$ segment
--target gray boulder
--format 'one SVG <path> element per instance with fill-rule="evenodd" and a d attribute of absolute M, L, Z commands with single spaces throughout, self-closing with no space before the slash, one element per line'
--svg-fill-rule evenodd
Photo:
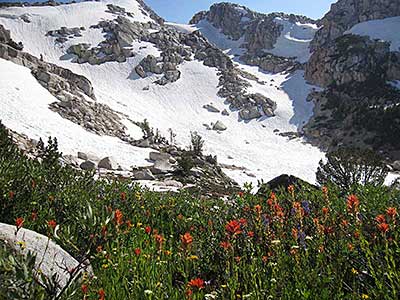
<path fill-rule="evenodd" d="M 400 171 L 400 160 L 396 160 L 398 161 L 394 161 L 392 165 L 394 171 Z"/>
<path fill-rule="evenodd" d="M 225 116 L 229 116 L 230 115 L 228 111 L 225 109 L 220 113 Z"/>
<path fill-rule="evenodd" d="M 89 160 L 86 160 L 86 161 L 80 164 L 80 168 L 83 170 L 92 170 L 96 169 L 96 164 L 93 162 Z"/>
<path fill-rule="evenodd" d="M 101 159 L 98 164 L 98 167 L 101 168 L 109 170 L 115 170 L 122 169 L 113 157 L 106 157 L 102 159 Z"/>
<path fill-rule="evenodd" d="M 86 153 L 82 152 L 78 152 L 77 154 L 78 158 L 84 160 L 88 160 L 88 155 Z"/>
<path fill-rule="evenodd" d="M 215 107 L 211 104 L 207 104 L 202 107 L 210 112 L 218 113 L 221 111 Z"/>
<path fill-rule="evenodd" d="M 26 256 L 29 252 L 36 255 L 35 268 L 40 271 L 45 277 L 50 278 L 54 276 L 58 278 L 57 284 L 58 284 L 57 288 L 59 292 L 66 286 L 71 276 L 68 271 L 79 267 L 79 262 L 75 259 L 58 245 L 47 237 L 33 231 L 23 228 L 19 229 L 16 233 L 16 226 L 0 223 L 0 240 L 4 241 L 16 251 Z M 75 274 L 76 278 L 81 272 L 86 271 L 90 274 L 94 274 L 89 262 L 85 262 L 81 270 Z M 24 248 L 18 245 L 23 242 Z"/>
<path fill-rule="evenodd" d="M 173 171 L 175 171 L 174 170 L 173 166 L 168 162 L 170 161 L 159 160 L 154 163 L 153 167 L 151 167 L 151 172 L 156 175 L 169 173 Z"/>
<path fill-rule="evenodd" d="M 213 126 L 213 130 L 218 131 L 225 131 L 227 128 L 221 121 L 217 121 Z"/>
<path fill-rule="evenodd" d="M 142 170 L 136 171 L 133 172 L 133 178 L 136 180 L 155 180 L 155 178 L 150 170 L 146 169 Z"/>
<path fill-rule="evenodd" d="M 149 156 L 150 160 L 155 161 L 169 161 L 171 159 L 171 155 L 167 153 L 155 152 L 150 152 Z"/>
<path fill-rule="evenodd" d="M 261 117 L 261 114 L 258 109 L 257 106 L 252 106 L 254 107 L 246 108 L 242 109 L 239 113 L 240 118 L 244 120 L 250 120 Z"/>

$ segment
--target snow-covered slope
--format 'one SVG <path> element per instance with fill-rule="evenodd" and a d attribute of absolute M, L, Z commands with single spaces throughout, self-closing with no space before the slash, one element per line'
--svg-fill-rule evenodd
<path fill-rule="evenodd" d="M 281 34 L 274 45 L 273 49 L 263 49 L 267 53 L 271 53 L 275 55 L 290 58 L 296 58 L 297 61 L 301 63 L 307 62 L 311 54 L 309 49 L 309 45 L 318 29 L 318 26 L 314 24 L 303 24 L 298 22 L 293 23 L 286 19 L 276 17 L 275 22 L 284 26 Z M 197 23 L 199 24 L 184 27 L 185 30 L 189 30 L 198 29 L 203 35 L 207 37 L 209 41 L 218 47 L 225 50 L 230 54 L 243 54 L 246 50 L 240 47 L 244 44 L 244 39 L 243 37 L 238 40 L 233 40 L 222 33 L 221 30 L 212 25 L 209 21 L 204 19 Z"/>
<path fill-rule="evenodd" d="M 298 22 L 294 23 L 288 21 L 288 20 L 280 18 L 276 18 L 275 21 L 276 22 L 283 25 L 283 30 L 280 36 L 274 46 L 274 48 L 270 50 L 265 51 L 278 56 L 289 57 L 296 57 L 296 60 L 302 63 L 307 62 L 311 54 L 310 55 L 309 45 L 318 29 L 318 26 L 314 24 L 302 24 Z"/>
<path fill-rule="evenodd" d="M 212 25 L 209 21 L 203 19 L 197 24 L 192 26 L 198 30 L 213 44 L 219 48 L 225 50 L 229 55 L 242 54 L 245 50 L 241 48 L 244 41 L 243 37 L 238 40 L 233 40 L 222 33 L 221 30 Z"/>
<path fill-rule="evenodd" d="M 390 47 L 391 51 L 400 51 L 400 17 L 393 17 L 389 18 L 368 21 L 357 24 L 345 33 L 350 33 L 363 36 L 368 36 L 373 39 L 378 39 L 386 41 L 391 43 Z"/>
<path fill-rule="evenodd" d="M 114 137 L 100 136 L 89 132 L 85 130 L 80 126 L 65 119 L 48 109 L 48 105 L 56 100 L 46 89 L 42 87 L 32 75 L 29 69 L 15 64 L 0 58 L 0 85 L 1 105 L 0 118 L 6 126 L 20 133 L 25 134 L 31 138 L 35 139 L 44 138 L 50 136 L 59 138 L 60 144 L 60 149 L 63 153 L 76 154 L 77 150 L 89 153 L 92 152 L 102 156 L 114 156 L 120 164 L 127 167 L 132 166 L 146 166 L 150 164 L 145 159 L 149 153 L 149 149 L 133 147 Z"/>
<path fill-rule="evenodd" d="M 189 145 L 190 131 L 197 131 L 205 140 L 206 152 L 217 155 L 219 162 L 244 168 L 226 168 L 226 173 L 240 183 L 255 182 L 259 179 L 269 180 L 283 173 L 292 174 L 313 182 L 317 163 L 324 156 L 318 149 L 307 144 L 300 137 L 292 140 L 277 134 L 293 131 L 307 121 L 312 112 L 312 104 L 306 101 L 306 95 L 313 88 L 305 83 L 302 72 L 298 71 L 291 75 L 261 73 L 258 68 L 241 65 L 240 67 L 257 76 L 262 84 L 250 80 L 252 92 L 259 92 L 275 101 L 278 105 L 275 117 L 247 122 L 239 121 L 238 113 L 232 110 L 229 116 L 208 112 L 202 106 L 211 103 L 219 109 L 228 108 L 223 99 L 217 96 L 219 78 L 216 69 L 207 67 L 197 60 L 185 62 L 179 66 L 182 78 L 163 87 L 152 83 L 161 75 L 155 75 L 142 79 L 134 71 L 135 66 L 148 54 L 159 56 L 159 50 L 149 43 L 136 42 L 132 45 L 136 54 L 123 63 L 110 62 L 99 65 L 79 64 L 71 62 L 72 57 L 66 54 L 66 50 L 70 45 L 85 42 L 94 46 L 104 39 L 101 30 L 89 28 L 102 20 L 113 19 L 117 16 L 106 12 L 108 2 L 118 5 L 133 13 L 132 20 L 148 22 L 152 20 L 143 14 L 138 4 L 132 0 L 115 0 L 111 1 L 87 2 L 51 7 L 8 8 L 0 10 L 0 24 L 11 31 L 12 38 L 16 41 L 23 41 L 25 51 L 37 56 L 43 55 L 45 60 L 69 69 L 90 79 L 98 102 L 107 104 L 116 111 L 125 114 L 135 121 L 149 120 L 151 126 L 160 129 L 162 134 L 167 137 L 169 127 L 177 134 L 177 143 L 182 146 Z M 1 102 L 0 118 L 6 126 L 32 137 L 57 136 L 62 150 L 73 155 L 76 151 L 101 152 L 100 156 L 115 154 L 123 164 L 144 164 L 149 151 L 137 149 L 112 138 L 94 136 L 49 110 L 47 106 L 52 100 L 51 95 L 38 85 L 27 69 L 1 60 L 0 94 Z M 63 27 L 85 27 L 81 37 L 76 37 L 62 45 L 54 43 L 54 38 L 45 36 L 48 31 Z M 222 121 L 228 129 L 220 133 L 206 129 L 203 125 L 218 121 Z M 17 17 L 28 13 L 31 23 L 26 23 Z M 180 26 L 181 30 L 191 30 L 185 26 Z M 12 72 L 13 76 L 9 78 L 7 72 Z M 133 126 L 133 132 L 138 130 Z"/>

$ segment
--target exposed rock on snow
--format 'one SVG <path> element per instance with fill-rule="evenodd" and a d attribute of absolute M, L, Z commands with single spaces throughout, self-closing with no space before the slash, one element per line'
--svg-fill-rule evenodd
<path fill-rule="evenodd" d="M 301 68 L 301 64 L 297 62 L 294 58 L 289 58 L 281 57 L 267 53 L 260 55 L 256 55 L 246 54 L 241 56 L 241 60 L 247 64 L 253 66 L 258 66 L 264 71 L 273 73 L 290 72 Z"/>
<path fill-rule="evenodd" d="M 109 170 L 117 170 L 121 169 L 121 167 L 116 161 L 113 157 L 106 157 L 102 159 L 101 159 L 98 164 L 98 168 L 103 168 Z"/>
<path fill-rule="evenodd" d="M 230 115 L 228 111 L 225 109 L 220 113 L 225 116 L 229 116 Z"/>
<path fill-rule="evenodd" d="M 329 44 L 342 35 L 347 30 L 348 30 L 356 24 L 367 21 L 392 17 L 396 16 L 400 16 L 400 5 L 399 1 L 385 0 L 340 0 L 336 3 L 332 4 L 331 9 L 319 22 L 321 29 L 316 33 L 315 37 L 310 46 L 312 51 L 322 47 L 329 47 Z"/>
<path fill-rule="evenodd" d="M 254 107 L 246 108 L 242 109 L 239 113 L 240 118 L 244 120 L 249 120 L 261 117 L 261 114 L 256 106 L 252 106 Z"/>
<path fill-rule="evenodd" d="M 142 170 L 134 171 L 133 174 L 133 178 L 136 180 L 155 180 L 155 178 L 150 170 L 146 169 Z"/>
<path fill-rule="evenodd" d="M 168 161 L 172 158 L 170 154 L 169 153 L 155 152 L 150 152 L 149 156 L 150 160 L 155 161 Z"/>
<path fill-rule="evenodd" d="M 77 37 L 82 37 L 81 31 L 85 31 L 85 27 L 72 27 L 74 28 L 60 27 L 62 28 L 56 30 L 52 30 L 46 33 L 46 36 L 56 37 L 55 42 L 61 43 L 65 43 L 69 39 Z"/>
<path fill-rule="evenodd" d="M 225 131 L 227 128 L 221 121 L 217 121 L 213 126 L 213 130 L 218 131 Z"/>
<path fill-rule="evenodd" d="M 219 113 L 220 111 L 220 110 L 216 108 L 216 107 L 211 104 L 207 104 L 202 107 L 204 108 L 210 112 Z"/>
<path fill-rule="evenodd" d="M 76 55 L 77 57 L 76 62 L 81 64 L 86 63 L 93 65 L 97 65 L 112 61 L 125 62 L 128 57 L 135 56 L 130 47 L 135 40 L 139 40 L 144 35 L 148 34 L 148 30 L 151 29 L 158 28 L 158 25 L 151 23 L 143 23 L 132 21 L 119 15 L 115 20 L 101 21 L 96 25 L 92 25 L 90 29 L 101 29 L 105 35 L 106 39 L 96 46 L 91 48 L 89 44 L 78 44 L 70 46 L 67 50 L 67 53 Z"/>

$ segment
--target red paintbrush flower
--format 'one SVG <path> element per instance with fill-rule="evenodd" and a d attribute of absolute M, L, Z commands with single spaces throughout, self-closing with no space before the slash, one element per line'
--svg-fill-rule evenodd
<path fill-rule="evenodd" d="M 239 230 L 241 229 L 241 227 L 240 223 L 236 220 L 232 220 L 227 224 L 225 226 L 226 231 L 231 234 L 234 235 L 240 234 L 243 231 Z"/>
<path fill-rule="evenodd" d="M 380 216 L 379 214 L 376 218 L 375 216 L 375 221 L 379 223 L 379 224 L 387 222 L 386 221 L 386 219 L 384 215 L 382 213 Z"/>
<path fill-rule="evenodd" d="M 18 230 L 23 226 L 24 220 L 22 217 L 18 217 L 20 218 L 17 218 L 15 224 L 16 222 L 16 226 Z"/>
<path fill-rule="evenodd" d="M 82 292 L 84 295 L 88 294 L 88 286 L 86 284 L 82 284 L 81 287 Z"/>
<path fill-rule="evenodd" d="M 192 280 L 188 282 L 188 286 L 192 288 L 203 289 L 205 286 L 204 280 L 203 280 L 200 278 L 195 278 L 197 279 L 192 279 Z"/>
<path fill-rule="evenodd" d="M 57 224 L 55 220 L 49 220 L 48 222 L 48 226 L 54 230 L 56 228 Z"/>
<path fill-rule="evenodd" d="M 350 212 L 351 211 L 357 212 L 360 203 L 358 197 L 356 195 L 352 194 L 353 195 L 349 195 L 347 199 L 347 208 Z"/>
<path fill-rule="evenodd" d="M 118 208 L 115 212 L 114 217 L 117 224 L 118 225 L 122 225 L 124 223 L 123 220 L 123 214 Z"/>
<path fill-rule="evenodd" d="M 146 226 L 145 229 L 146 234 L 151 234 L 152 229 L 151 228 L 150 226 Z"/>
<path fill-rule="evenodd" d="M 181 237 L 182 245 L 185 249 L 190 247 L 193 241 L 193 237 L 188 232 L 183 235 L 181 235 Z"/>
<path fill-rule="evenodd" d="M 389 231 L 389 225 L 386 223 L 382 223 L 377 225 L 379 231 L 383 233 L 387 233 L 385 232 Z"/>
<path fill-rule="evenodd" d="M 393 207 L 389 207 L 386 211 L 386 212 L 389 217 L 394 218 L 397 214 L 397 209 Z"/>
<path fill-rule="evenodd" d="M 99 298 L 98 300 L 105 300 L 105 291 L 102 289 L 101 288 L 98 292 Z"/>
<path fill-rule="evenodd" d="M 220 241 L 220 245 L 223 249 L 227 250 L 227 249 L 231 248 L 231 244 L 229 242 L 225 241 L 221 242 Z"/>

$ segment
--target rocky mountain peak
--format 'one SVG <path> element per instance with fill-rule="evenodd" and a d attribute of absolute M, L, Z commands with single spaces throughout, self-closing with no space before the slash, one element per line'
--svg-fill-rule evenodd
<path fill-rule="evenodd" d="M 272 49 L 278 38 L 281 34 L 284 28 L 282 24 L 275 20 L 278 18 L 287 20 L 292 23 L 317 23 L 315 21 L 303 16 L 299 16 L 291 14 L 279 13 L 271 13 L 267 14 L 255 12 L 246 7 L 236 4 L 225 2 L 212 5 L 209 10 L 200 12 L 191 19 L 190 24 L 198 24 L 203 21 L 207 21 L 222 32 L 225 35 L 233 40 L 243 40 L 243 47 L 248 49 L 251 54 L 262 55 L 264 50 Z"/>
<path fill-rule="evenodd" d="M 400 15 L 400 2 L 391 0 L 340 0 L 332 5 L 330 11 L 319 21 L 319 25 L 322 27 L 317 33 L 310 47 L 312 51 L 333 41 L 353 26 L 361 22 L 392 17 Z"/>

